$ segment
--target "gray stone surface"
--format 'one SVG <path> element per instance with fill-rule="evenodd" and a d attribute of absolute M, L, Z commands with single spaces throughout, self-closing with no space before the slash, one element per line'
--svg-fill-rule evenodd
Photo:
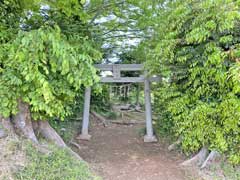
<path fill-rule="evenodd" d="M 158 141 L 156 137 L 157 136 L 152 135 L 152 136 L 145 135 L 144 138 L 144 142 L 146 143 L 150 143 L 157 142 Z"/>
<path fill-rule="evenodd" d="M 86 140 L 87 141 L 91 140 L 91 135 L 87 134 L 80 134 L 77 138 L 77 139 L 82 140 Z"/>
<path fill-rule="evenodd" d="M 83 116 L 82 129 L 81 134 L 83 135 L 87 134 L 85 135 L 88 135 L 89 121 L 90 108 L 91 92 L 91 88 L 89 87 L 88 86 L 85 90 L 84 108 Z"/>

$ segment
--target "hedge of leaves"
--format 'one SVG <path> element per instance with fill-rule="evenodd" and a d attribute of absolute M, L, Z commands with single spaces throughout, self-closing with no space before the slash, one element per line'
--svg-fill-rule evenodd
<path fill-rule="evenodd" d="M 166 130 L 175 133 L 176 136 L 182 138 L 182 147 L 187 152 L 194 152 L 205 146 L 212 150 L 216 150 L 227 155 L 230 161 L 235 164 L 240 164 L 240 67 L 240 1 L 226 0 L 204 0 L 200 1 L 194 0 L 177 0 L 175 1 L 167 1 L 162 5 L 156 22 L 155 33 L 152 45 L 154 49 L 150 51 L 147 64 L 152 73 L 160 74 L 164 77 L 162 83 L 157 90 L 155 90 L 157 111 L 161 116 L 159 126 L 163 126 Z"/>

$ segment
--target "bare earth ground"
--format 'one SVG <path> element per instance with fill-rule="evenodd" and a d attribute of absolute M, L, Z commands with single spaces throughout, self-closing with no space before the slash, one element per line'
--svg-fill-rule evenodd
<path fill-rule="evenodd" d="M 183 160 L 179 155 L 168 152 L 166 145 L 163 143 L 144 143 L 140 133 L 144 129 L 144 124 L 124 125 L 110 124 L 106 127 L 104 127 L 100 124 L 96 123 L 96 121 L 92 121 L 90 131 L 92 138 L 90 141 L 80 141 L 81 150 L 79 152 L 80 156 L 89 163 L 98 174 L 105 180 L 182 180 L 189 179 L 182 169 L 178 166 Z"/>

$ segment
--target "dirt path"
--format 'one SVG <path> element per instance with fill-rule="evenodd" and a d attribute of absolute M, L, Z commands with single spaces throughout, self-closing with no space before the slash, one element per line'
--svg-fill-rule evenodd
<path fill-rule="evenodd" d="M 187 179 L 184 173 L 178 165 L 182 161 L 180 157 L 175 154 L 168 152 L 166 146 L 160 143 L 143 143 L 143 140 L 140 134 L 145 124 L 130 125 L 132 126 L 111 124 L 105 127 L 95 122 L 90 125 L 91 127 L 90 132 L 92 137 L 91 141 L 81 141 L 80 144 L 82 148 L 79 153 L 94 169 L 105 180 L 183 180 Z"/>

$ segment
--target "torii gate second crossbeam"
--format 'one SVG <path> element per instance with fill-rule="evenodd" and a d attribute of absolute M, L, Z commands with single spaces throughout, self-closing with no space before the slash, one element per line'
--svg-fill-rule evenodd
<path fill-rule="evenodd" d="M 146 70 L 143 75 L 138 76 L 140 77 L 121 77 L 121 71 L 142 71 L 143 69 L 143 65 L 141 64 L 96 64 L 95 67 L 101 71 L 112 71 L 113 75 L 113 77 L 101 77 L 101 82 L 106 83 L 144 83 L 145 104 L 146 126 L 146 134 L 144 137 L 144 142 L 155 142 L 158 140 L 157 139 L 154 135 L 153 131 L 152 118 L 151 97 L 150 90 L 150 82 L 155 81 L 159 81 L 159 78 L 155 77 L 149 77 L 148 78 Z M 89 123 L 90 106 L 91 92 L 91 87 L 87 87 L 85 90 L 84 110 L 83 115 L 82 128 L 80 136 L 79 134 L 79 139 L 86 140 L 90 140 L 91 136 L 88 131 Z"/>

